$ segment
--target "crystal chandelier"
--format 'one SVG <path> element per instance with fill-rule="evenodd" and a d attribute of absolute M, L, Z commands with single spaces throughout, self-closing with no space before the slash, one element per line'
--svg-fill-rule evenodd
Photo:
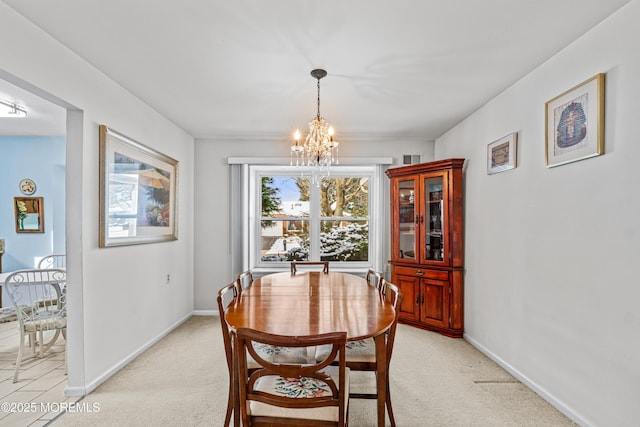
<path fill-rule="evenodd" d="M 339 143 L 333 139 L 334 131 L 327 121 L 320 114 L 320 80 L 328 74 L 324 69 L 315 69 L 311 71 L 311 76 L 317 79 L 317 115 L 309 124 L 309 132 L 302 145 L 300 141 L 301 137 L 300 131 L 296 130 L 294 137 L 295 143 L 291 148 L 291 165 L 293 165 L 293 158 L 295 155 L 295 162 L 296 166 L 305 166 L 310 168 L 313 183 L 319 184 L 318 177 L 318 171 L 324 171 L 328 177 L 330 167 L 332 163 L 338 164 L 338 149 Z"/>

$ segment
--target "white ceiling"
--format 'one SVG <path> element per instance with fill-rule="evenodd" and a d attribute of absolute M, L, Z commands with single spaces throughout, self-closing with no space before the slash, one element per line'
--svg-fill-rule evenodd
<path fill-rule="evenodd" d="M 321 113 L 337 130 L 339 140 L 377 138 L 433 140 L 625 4 L 630 0 L 324 0 L 193 0 L 171 1 L 1 0 L 196 138 L 252 139 L 256 137 L 286 139 L 296 127 L 303 128 L 316 113 L 316 81 L 309 74 L 313 68 L 325 68 L 329 75 L 321 81 Z M 17 92 L 30 110 L 35 103 L 26 94 Z M 0 84 L 0 95 L 11 90 Z M 0 120 L 0 134 L 7 124 Z"/>
<path fill-rule="evenodd" d="M 66 110 L 40 97 L 29 91 L 8 82 L 0 77 L 0 98 L 24 106 L 28 113 L 26 118 L 6 118 L 0 117 L 0 135 L 23 136 L 63 136 L 66 132 L 65 126 L 66 122 Z M 0 108 L 5 108 L 1 104 Z"/>

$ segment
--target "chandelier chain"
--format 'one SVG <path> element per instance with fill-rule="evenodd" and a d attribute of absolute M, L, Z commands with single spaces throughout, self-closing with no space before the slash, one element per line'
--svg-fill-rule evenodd
<path fill-rule="evenodd" d="M 320 119 L 320 80 L 318 77 L 317 84 L 317 118 Z"/>

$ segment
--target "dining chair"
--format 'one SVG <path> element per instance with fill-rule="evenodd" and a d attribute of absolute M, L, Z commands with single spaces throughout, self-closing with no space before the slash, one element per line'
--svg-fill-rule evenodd
<path fill-rule="evenodd" d="M 252 271 L 248 270 L 238 274 L 237 278 L 238 292 L 242 294 L 242 291 L 250 286 L 253 282 L 253 276 Z"/>
<path fill-rule="evenodd" d="M 46 269 L 51 268 L 66 269 L 66 255 L 62 254 L 51 254 L 53 255 L 48 255 L 44 257 L 39 261 L 37 269 Z"/>
<path fill-rule="evenodd" d="M 224 427 L 230 426 L 231 415 L 233 412 L 234 378 L 233 369 L 234 347 L 233 332 L 228 326 L 226 322 L 226 314 L 230 306 L 236 302 L 240 295 L 238 281 L 234 281 L 218 291 L 217 300 L 221 326 L 227 366 L 229 375 L 229 387 L 226 413 Z M 294 363 L 308 363 L 311 357 L 308 355 L 315 355 L 316 348 L 293 348 L 277 346 L 261 345 L 256 345 L 256 350 L 262 357 L 275 363 L 284 361 Z M 247 359 L 250 370 L 256 369 L 258 366 L 251 356 Z M 238 425 L 240 413 L 234 414 L 234 425 Z"/>
<path fill-rule="evenodd" d="M 296 274 L 297 270 L 297 267 L 301 266 L 304 268 L 307 266 L 322 266 L 322 273 L 329 273 L 329 261 L 291 261 L 291 274 Z"/>
<path fill-rule="evenodd" d="M 377 369 L 377 364 L 375 342 L 373 338 L 347 342 L 345 353 L 346 365 L 352 372 L 352 385 L 349 398 L 360 399 L 377 399 L 377 390 L 374 373 Z M 386 386 L 386 406 L 391 424 L 395 427 L 395 422 L 390 395 L 389 380 L 389 371 L 399 314 L 402 297 L 397 286 L 387 281 L 382 278 L 381 291 L 381 296 L 394 307 L 395 316 L 392 324 L 385 334 L 386 356 L 386 368 L 387 376 L 385 380 Z M 316 359 L 323 359 L 328 351 L 327 347 L 317 347 Z M 358 372 L 367 372 L 372 373 L 364 377 Z"/>
<path fill-rule="evenodd" d="M 220 322 L 222 330 L 222 334 L 229 377 L 229 383 L 227 405 L 224 426 L 227 427 L 230 425 L 231 417 L 233 410 L 233 361 L 233 342 L 230 330 L 226 323 L 225 314 L 229 306 L 236 301 L 238 295 L 237 282 L 233 282 L 218 291 L 217 300 L 220 318 Z M 240 417 L 236 414 L 237 419 L 235 420 L 234 425 L 238 425 Z"/>
<path fill-rule="evenodd" d="M 38 263 L 37 269 L 52 269 L 50 268 L 66 270 L 66 254 L 53 254 L 43 257 Z M 64 285 L 60 285 L 63 287 L 61 289 L 63 293 L 66 292 Z M 62 332 L 66 340 L 66 328 Z"/>
<path fill-rule="evenodd" d="M 320 335 L 292 336 L 277 335 L 246 328 L 240 328 L 235 335 L 237 354 L 239 365 L 239 402 L 243 426 L 273 426 L 277 425 L 316 426 L 343 426 L 347 424 L 349 391 L 349 370 L 345 364 L 345 352 L 346 332 L 334 332 Z M 327 354 L 327 358 L 308 364 L 272 363 L 255 350 L 257 344 L 295 348 L 302 348 L 320 346 L 329 346 L 331 350 Z M 259 367 L 251 372 L 249 369 L 248 356 L 252 357 Z M 332 365 L 333 360 L 337 360 L 337 365 Z"/>
<path fill-rule="evenodd" d="M 30 270 L 19 270 L 12 273 L 7 277 L 4 284 L 16 312 L 20 334 L 20 340 L 13 381 L 17 383 L 21 364 L 26 360 L 37 357 L 43 357 L 56 341 L 62 331 L 66 331 L 67 322 L 66 313 L 66 295 L 63 290 L 66 282 L 66 272 L 61 269 L 34 269 Z M 28 338 L 31 355 L 24 357 L 25 338 Z M 44 332 L 54 331 L 54 336 L 46 342 Z M 66 365 L 66 350 L 65 352 L 65 367 Z"/>
<path fill-rule="evenodd" d="M 369 284 L 379 290 L 381 290 L 381 288 L 382 282 L 384 278 L 383 273 L 379 272 L 376 271 L 372 269 L 368 269 L 367 273 L 366 274 L 366 279 Z"/>
<path fill-rule="evenodd" d="M 395 315 L 393 323 L 386 333 L 385 339 L 386 341 L 386 366 L 386 406 L 390 421 L 392 427 L 396 426 L 392 405 L 390 390 L 390 365 L 394 344 L 402 297 L 397 286 L 383 279 L 381 286 L 381 291 L 384 299 L 392 305 L 395 311 Z M 376 371 L 377 365 L 375 346 L 373 339 L 367 339 L 362 347 L 360 342 L 355 342 L 346 349 L 347 366 L 356 371 Z M 365 391 L 356 391 L 350 394 L 350 398 L 365 399 L 377 399 L 377 388 L 375 382 L 371 381 L 365 388 Z M 370 375 L 368 379 L 374 379 L 374 375 Z"/>

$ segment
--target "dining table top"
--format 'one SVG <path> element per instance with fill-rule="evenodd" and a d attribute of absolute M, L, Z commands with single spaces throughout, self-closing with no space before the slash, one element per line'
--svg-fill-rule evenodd
<path fill-rule="evenodd" d="M 230 305 L 225 316 L 228 325 L 234 329 L 245 327 L 280 335 L 312 335 L 340 331 L 346 331 L 348 341 L 358 340 L 379 335 L 387 331 L 394 321 L 395 311 L 391 304 L 385 301 L 376 288 L 368 284 L 364 278 L 353 274 L 338 272 L 299 272 L 295 274 L 285 272 L 266 275 L 257 279 L 247 288 L 242 290 L 241 294 L 235 303 Z"/>

